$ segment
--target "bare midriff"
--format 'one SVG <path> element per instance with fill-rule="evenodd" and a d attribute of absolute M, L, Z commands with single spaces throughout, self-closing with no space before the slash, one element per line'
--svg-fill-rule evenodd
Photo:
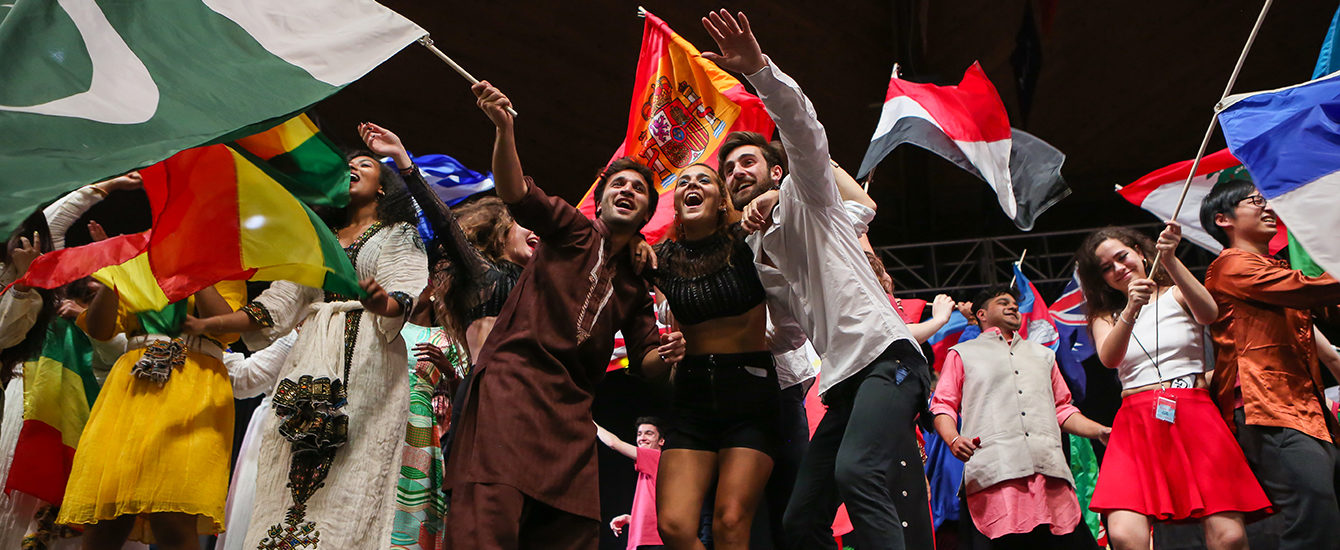
<path fill-rule="evenodd" d="M 761 304 L 740 315 L 713 319 L 692 325 L 679 327 L 685 338 L 686 354 L 692 355 L 740 353 L 767 351 L 766 332 L 766 306 Z"/>

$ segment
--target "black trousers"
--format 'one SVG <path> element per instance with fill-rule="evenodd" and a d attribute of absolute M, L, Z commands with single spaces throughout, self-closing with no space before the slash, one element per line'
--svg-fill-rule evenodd
<path fill-rule="evenodd" d="M 994 539 L 989 539 L 979 531 L 971 518 L 964 491 L 960 490 L 959 500 L 960 506 L 959 534 L 961 550 L 1095 550 L 1099 548 L 1083 518 L 1071 533 L 1060 535 L 1051 534 L 1050 525 L 1040 525 L 1031 532 L 1011 534 Z"/>
<path fill-rule="evenodd" d="M 845 503 L 853 524 L 867 550 L 894 550 L 931 548 L 933 540 L 925 479 L 915 436 L 915 418 L 926 409 L 930 374 L 925 360 L 911 342 L 900 339 L 863 370 L 830 389 L 825 398 L 828 409 L 810 441 L 784 519 L 785 537 L 794 548 L 837 550 L 830 526 L 840 503 Z M 904 481 L 892 490 L 889 485 L 890 477 Z"/>
<path fill-rule="evenodd" d="M 1279 543 L 1279 550 L 1340 548 L 1340 507 L 1337 503 L 1337 447 L 1290 428 L 1246 425 L 1242 408 L 1234 412 L 1238 440 L 1250 467 L 1277 511 L 1283 516 L 1285 525 Z"/>
<path fill-rule="evenodd" d="M 779 427 L 781 441 L 774 457 L 774 466 L 766 487 L 765 495 L 769 514 L 770 538 L 776 550 L 800 550 L 787 540 L 783 528 L 784 513 L 790 500 L 802 460 L 809 443 L 809 428 L 804 402 L 806 384 L 797 384 L 781 390 L 779 398 L 781 417 Z"/>

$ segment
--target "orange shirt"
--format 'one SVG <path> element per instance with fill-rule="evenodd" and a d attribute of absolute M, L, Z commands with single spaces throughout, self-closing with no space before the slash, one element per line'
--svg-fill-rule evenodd
<path fill-rule="evenodd" d="M 1205 284 L 1218 305 L 1220 317 L 1210 326 L 1216 351 L 1215 370 L 1211 384 L 1211 392 L 1226 422 L 1234 431 L 1235 386 L 1240 388 L 1246 424 L 1292 428 L 1323 441 L 1334 442 L 1339 431 L 1335 418 L 1326 413 L 1313 333 L 1313 324 L 1310 310 L 1340 304 L 1340 282 L 1328 275 L 1309 277 L 1289 268 L 1287 262 L 1240 249 L 1226 248 L 1207 269 Z"/>

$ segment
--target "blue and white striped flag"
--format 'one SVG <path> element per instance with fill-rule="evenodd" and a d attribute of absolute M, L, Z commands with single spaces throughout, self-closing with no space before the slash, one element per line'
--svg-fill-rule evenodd
<path fill-rule="evenodd" d="M 1340 72 L 1301 84 L 1276 90 L 1231 96 L 1220 103 L 1218 116 L 1230 150 L 1247 168 L 1261 193 L 1287 225 L 1292 236 L 1298 240 L 1318 264 L 1332 273 L 1340 273 L 1340 241 L 1334 237 L 1340 234 L 1340 183 Z"/>

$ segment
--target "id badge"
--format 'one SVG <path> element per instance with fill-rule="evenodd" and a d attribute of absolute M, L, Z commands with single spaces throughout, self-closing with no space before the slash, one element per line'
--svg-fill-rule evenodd
<path fill-rule="evenodd" d="M 1176 405 L 1176 400 L 1166 396 L 1159 396 L 1157 399 L 1154 414 L 1155 418 L 1170 423 L 1175 423 Z"/>

